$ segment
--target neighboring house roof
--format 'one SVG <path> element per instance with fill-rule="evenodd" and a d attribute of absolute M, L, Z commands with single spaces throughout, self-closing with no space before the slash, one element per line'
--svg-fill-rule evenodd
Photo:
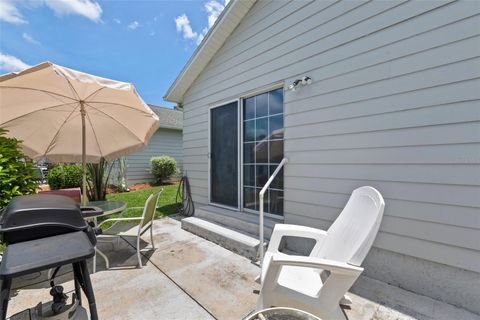
<path fill-rule="evenodd" d="M 176 109 L 148 104 L 149 107 L 159 116 L 160 124 L 160 128 L 174 129 L 179 130 L 183 130 L 183 112 Z"/>
<path fill-rule="evenodd" d="M 220 48 L 221 48 L 227 39 L 257 0 L 231 0 L 195 51 L 163 98 L 167 101 L 179 103 L 183 102 L 183 96 Z"/>

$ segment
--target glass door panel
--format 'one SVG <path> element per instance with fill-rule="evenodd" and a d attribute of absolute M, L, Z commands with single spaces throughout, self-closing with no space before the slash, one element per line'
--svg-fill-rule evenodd
<path fill-rule="evenodd" d="M 238 208 L 238 112 L 238 103 L 234 102 L 218 107 L 212 108 L 210 112 L 210 201 L 213 203 Z"/>
<path fill-rule="evenodd" d="M 283 97 L 283 89 L 278 89 L 249 98 L 243 99 L 243 208 L 257 211 L 259 210 L 259 203 L 258 194 L 278 165 L 284 157 L 284 152 L 283 148 L 284 142 Z M 264 212 L 283 216 L 283 170 L 281 170 L 266 193 L 264 200 Z"/>

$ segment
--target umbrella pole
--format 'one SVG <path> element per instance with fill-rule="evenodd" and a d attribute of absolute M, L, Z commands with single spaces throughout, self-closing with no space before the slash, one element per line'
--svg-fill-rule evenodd
<path fill-rule="evenodd" d="M 82 184 L 82 205 L 85 206 L 87 205 L 87 184 L 86 173 L 87 175 L 86 168 L 86 127 L 85 122 L 86 112 L 84 106 L 84 101 L 80 100 L 80 109 L 82 125 L 82 167 L 83 171 Z M 96 271 L 96 254 L 97 250 L 95 246 L 95 254 L 93 257 L 93 273 L 97 272 Z M 98 218 L 94 217 L 94 222 L 96 228 L 97 226 L 97 219 Z M 107 270 L 108 268 L 108 261 L 107 263 Z"/>
<path fill-rule="evenodd" d="M 86 129 L 85 120 L 86 112 L 84 106 L 84 102 L 80 100 L 80 109 L 82 125 L 82 168 L 83 172 L 82 183 L 82 205 L 87 205 L 87 191 L 86 193 L 87 188 L 86 183 L 87 185 L 86 174 Z"/>

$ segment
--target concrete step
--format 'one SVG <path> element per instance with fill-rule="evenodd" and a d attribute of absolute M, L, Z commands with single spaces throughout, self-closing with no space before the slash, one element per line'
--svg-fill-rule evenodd
<path fill-rule="evenodd" d="M 230 210 L 213 206 L 204 206 L 195 210 L 195 217 L 222 225 L 254 236 L 254 237 L 258 237 L 259 233 L 259 220 L 258 215 L 255 214 Z M 269 239 L 276 223 L 281 223 L 284 221 L 265 217 L 264 220 L 264 238 Z"/>
<path fill-rule="evenodd" d="M 183 229 L 215 243 L 227 249 L 237 253 L 251 260 L 257 260 L 258 252 L 260 241 L 255 237 L 227 227 L 196 217 L 189 217 L 181 220 L 181 225 Z"/>

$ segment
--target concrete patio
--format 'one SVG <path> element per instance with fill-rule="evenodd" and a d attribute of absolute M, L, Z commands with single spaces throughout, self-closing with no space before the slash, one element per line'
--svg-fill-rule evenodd
<path fill-rule="evenodd" d="M 261 269 L 245 258 L 181 229 L 179 221 L 171 218 L 165 218 L 155 222 L 154 233 L 156 250 L 147 252 L 143 257 L 144 267 L 140 269 L 134 267 L 137 261 L 135 249 L 126 241 L 121 241 L 116 251 L 112 251 L 113 246 L 109 243 L 100 243 L 99 248 L 107 254 L 111 260 L 112 270 L 105 270 L 103 258 L 97 259 L 97 272 L 92 277 L 100 319 L 182 319 L 186 320 L 217 319 L 234 320 L 243 318 L 254 310 L 257 298 L 253 290 L 258 290 L 260 286 L 253 281 Z M 480 317 L 461 309 L 362 276 L 353 288 L 351 296 L 354 302 L 350 309 L 344 310 L 350 320 L 383 319 L 387 320 L 400 319 L 480 319 Z M 12 298 L 9 305 L 9 315 L 50 299 L 46 273 L 26 276 L 13 284 L 20 289 Z M 67 292 L 73 290 L 73 284 L 70 280 L 71 275 L 66 268 L 61 270 L 57 282 L 63 282 Z"/>

